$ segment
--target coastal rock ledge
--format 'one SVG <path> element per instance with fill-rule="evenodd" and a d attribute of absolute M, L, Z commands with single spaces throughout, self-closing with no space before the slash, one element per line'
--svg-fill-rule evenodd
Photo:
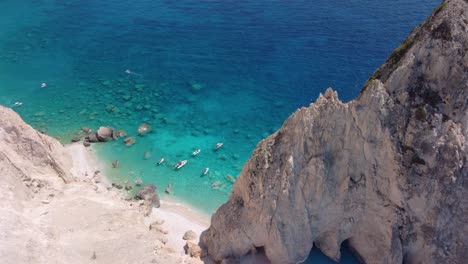
<path fill-rule="evenodd" d="M 314 245 L 333 260 L 340 260 L 340 246 L 344 241 L 363 263 L 465 263 L 468 258 L 468 171 L 467 167 L 468 101 L 468 2 L 464 0 L 444 1 L 421 26 L 414 30 L 408 38 L 372 76 L 356 100 L 343 104 L 338 98 L 337 93 L 329 89 L 307 108 L 301 108 L 285 121 L 281 129 L 258 144 L 236 183 L 229 200 L 213 215 L 210 228 L 201 234 L 201 245 L 215 262 L 240 259 L 255 252 L 263 252 L 271 263 L 296 263 L 305 260 Z"/>

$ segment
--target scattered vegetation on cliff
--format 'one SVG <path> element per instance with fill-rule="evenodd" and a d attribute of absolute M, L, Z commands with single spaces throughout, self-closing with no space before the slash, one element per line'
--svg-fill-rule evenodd
<path fill-rule="evenodd" d="M 438 14 L 440 11 L 444 10 L 447 6 L 447 2 L 444 2 L 436 8 L 434 14 Z"/>
<path fill-rule="evenodd" d="M 426 20 L 413 30 L 407 39 L 397 48 L 393 52 L 389 57 L 384 65 L 377 69 L 377 70 L 366 82 L 360 94 L 362 94 L 374 79 L 379 79 L 384 82 L 386 79 L 397 66 L 400 61 L 403 57 L 411 48 L 416 41 L 422 37 L 424 31 L 433 31 L 432 29 L 427 30 L 428 26 L 434 17 L 443 10 L 447 8 L 447 3 L 443 2 L 440 6 L 435 9 L 432 16 Z M 451 34 L 448 26 L 443 23 L 436 28 L 433 33 L 433 37 L 437 38 L 441 38 L 447 40 L 451 40 Z"/>

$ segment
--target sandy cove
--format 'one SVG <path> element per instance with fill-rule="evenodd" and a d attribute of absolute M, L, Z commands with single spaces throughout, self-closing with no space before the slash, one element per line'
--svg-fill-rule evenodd
<path fill-rule="evenodd" d="M 209 226 L 207 217 L 183 206 L 163 202 L 161 208 L 152 210 L 151 214 L 144 216 L 149 212 L 147 203 L 127 198 L 128 194 L 112 187 L 102 173 L 104 167 L 95 156 L 92 148 L 85 148 L 82 144 L 76 143 L 65 147 L 56 140 L 35 130 L 24 122 L 13 110 L 0 106 L 0 259 L 2 264 L 30 263 L 35 264 L 44 264 L 123 263 L 201 263 L 200 259 L 191 257 L 185 254 L 183 247 L 186 243 L 182 238 L 186 231 L 193 230 L 196 234 L 192 241 L 195 246 L 201 232 Z M 200 249 L 191 253 L 201 253 Z"/>
<path fill-rule="evenodd" d="M 85 148 L 82 144 L 76 143 L 65 146 L 73 161 L 72 174 L 84 183 L 72 184 L 65 192 L 68 198 L 60 203 L 69 202 L 74 208 L 73 212 L 66 210 L 67 204 L 62 205 L 63 210 L 56 211 L 57 217 L 64 222 L 70 221 L 85 227 L 81 230 L 77 228 L 74 235 L 66 243 L 71 243 L 78 247 L 88 247 L 88 254 L 91 258 L 96 251 L 96 263 L 108 263 L 97 261 L 115 257 L 115 260 L 108 262 L 123 263 L 122 259 L 112 252 L 105 252 L 112 247 L 116 249 L 116 245 L 109 247 L 109 242 L 122 244 L 117 246 L 128 254 L 139 251 L 137 263 L 143 263 L 141 256 L 149 254 L 156 256 L 158 252 L 167 253 L 177 258 L 150 259 L 154 263 L 160 263 L 159 261 L 166 263 L 198 263 L 199 260 L 186 256 L 183 248 L 187 242 L 181 238 L 187 230 L 192 230 L 199 236 L 203 230 L 207 229 L 209 225 L 209 217 L 198 212 L 180 203 L 162 200 L 160 208 L 153 208 L 153 212 L 148 217 L 144 217 L 138 201 L 127 201 L 125 191 L 113 189 L 104 175 L 95 176 L 95 171 L 105 172 L 105 164 L 99 161 L 92 148 Z M 94 225 L 105 225 L 109 225 L 108 229 L 100 232 L 94 228 L 89 231 L 86 227 Z M 157 230 L 148 231 L 149 225 L 155 221 L 162 223 Z M 116 236 L 108 236 L 108 232 L 114 228 L 124 228 Z M 97 239 L 85 241 L 76 241 L 76 232 L 83 232 L 79 237 Z M 155 246 L 156 242 L 156 250 L 151 250 L 147 244 Z M 135 246 L 140 243 L 145 245 Z M 127 240 L 125 242 L 116 240 Z"/>

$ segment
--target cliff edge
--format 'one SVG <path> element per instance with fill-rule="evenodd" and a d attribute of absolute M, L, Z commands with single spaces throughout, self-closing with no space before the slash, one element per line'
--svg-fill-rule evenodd
<path fill-rule="evenodd" d="M 164 221 L 185 225 L 189 228 L 199 228 L 196 224 L 184 219 L 173 213 L 171 219 L 168 211 L 153 212 L 150 216 L 145 217 L 146 207 L 144 201 L 126 201 L 122 192 L 111 188 L 98 171 L 99 165 L 94 163 L 89 149 L 80 144 L 64 147 L 56 140 L 40 133 L 25 123 L 13 110 L 0 106 L 0 263 L 5 264 L 28 263 L 36 264 L 63 263 L 77 264 L 88 263 L 193 263 L 200 263 L 199 259 L 186 256 L 182 247 L 177 245 L 182 241 L 182 235 Z"/>
<path fill-rule="evenodd" d="M 273 263 L 295 263 L 305 260 L 314 245 L 333 260 L 340 260 L 340 246 L 345 241 L 363 263 L 465 263 L 468 258 L 468 177 L 467 159 L 468 113 L 467 109 L 468 73 L 468 2 L 464 0 L 450 0 L 442 3 L 426 21 L 413 31 L 409 37 L 371 77 L 356 100 L 343 104 L 330 88 L 307 108 L 301 108 L 287 119 L 279 131 L 260 142 L 242 171 L 228 202 L 220 207 L 213 216 L 210 228 L 202 234 L 201 243 L 210 258 L 218 262 L 225 260 L 237 260 L 246 255 L 261 251 Z"/>

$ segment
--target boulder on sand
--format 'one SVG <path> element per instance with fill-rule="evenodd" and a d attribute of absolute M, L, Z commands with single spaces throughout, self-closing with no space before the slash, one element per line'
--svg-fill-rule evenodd
<path fill-rule="evenodd" d="M 195 243 L 188 241 L 184 247 L 185 253 L 191 257 L 197 258 L 202 257 L 202 254 L 203 252 L 199 245 L 198 245 Z"/>
<path fill-rule="evenodd" d="M 195 240 L 197 238 L 197 234 L 192 230 L 188 230 L 190 231 L 185 232 L 185 234 L 184 234 L 182 239 L 185 240 Z"/>
<path fill-rule="evenodd" d="M 156 186 L 152 184 L 151 184 L 144 187 L 138 191 L 135 197 L 136 199 L 141 200 L 149 201 L 151 204 L 151 206 L 158 208 L 160 207 L 160 201 L 157 190 Z"/>

